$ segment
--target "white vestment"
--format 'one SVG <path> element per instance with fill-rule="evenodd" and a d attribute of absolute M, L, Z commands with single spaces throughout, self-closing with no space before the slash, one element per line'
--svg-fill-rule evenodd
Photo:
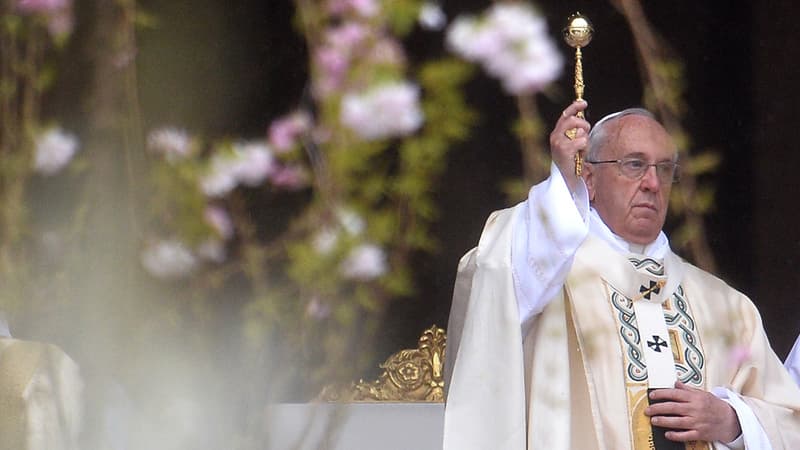
<path fill-rule="evenodd" d="M 555 168 L 550 180 L 533 188 L 528 202 L 490 216 L 478 245 L 460 261 L 448 331 L 446 378 L 448 393 L 445 416 L 444 449 L 599 449 L 618 450 L 646 448 L 642 432 L 649 422 L 642 412 L 646 405 L 647 367 L 641 356 L 649 348 L 659 350 L 664 343 L 641 336 L 633 309 L 634 301 L 651 301 L 650 294 L 662 301 L 664 320 L 668 322 L 677 379 L 706 390 L 725 386 L 715 394 L 728 400 L 739 416 L 747 448 L 800 449 L 800 393 L 769 346 L 758 312 L 749 300 L 721 281 L 681 260 L 669 250 L 666 238 L 638 251 L 654 258 L 629 253 L 603 231 L 591 227 L 590 216 L 579 207 L 587 194 L 579 192 L 572 218 L 548 217 L 549 210 L 573 201 Z M 521 252 L 527 274 L 512 276 L 521 266 L 512 260 L 512 252 Z M 527 223 L 528 228 L 522 237 L 513 229 Z M 747 358 L 731 361 L 730 354 L 746 354 Z"/>
<path fill-rule="evenodd" d="M 786 359 L 784 364 L 787 369 L 794 379 L 796 383 L 800 386 L 800 337 L 799 335 L 792 349 Z"/>
<path fill-rule="evenodd" d="M 55 345 L 15 339 L 11 337 L 5 316 L 0 312 L 0 449 L 27 450 L 73 450 L 78 448 L 78 440 L 82 423 L 82 394 L 83 386 L 77 364 Z"/>

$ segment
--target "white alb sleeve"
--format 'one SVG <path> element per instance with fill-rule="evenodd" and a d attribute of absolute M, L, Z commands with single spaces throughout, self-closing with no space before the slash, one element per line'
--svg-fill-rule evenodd
<path fill-rule="evenodd" d="M 735 450 L 739 449 L 756 450 L 773 450 L 766 433 L 750 407 L 745 403 L 737 393 L 726 388 L 722 387 L 716 387 L 711 390 L 714 395 L 730 404 L 735 411 L 743 434 L 732 443 L 722 444 L 715 442 L 715 449 L 728 449 Z"/>
<path fill-rule="evenodd" d="M 800 386 L 800 337 L 799 335 L 784 363 L 784 365 L 796 383 Z"/>
<path fill-rule="evenodd" d="M 582 179 L 574 194 L 570 192 L 563 177 L 555 164 L 551 164 L 551 175 L 544 181 L 532 187 L 521 214 L 517 215 L 515 220 L 511 259 L 515 292 L 517 299 L 521 324 L 525 324 L 529 319 L 542 311 L 549 301 L 553 299 L 562 287 L 570 270 L 575 254 L 589 232 L 588 215 L 589 208 L 588 193 Z"/>

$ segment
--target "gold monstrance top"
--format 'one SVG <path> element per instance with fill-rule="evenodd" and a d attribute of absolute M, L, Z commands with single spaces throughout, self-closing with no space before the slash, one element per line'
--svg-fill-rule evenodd
<path fill-rule="evenodd" d="M 584 47 L 590 43 L 593 35 L 593 27 L 586 17 L 578 12 L 568 17 L 567 24 L 563 30 L 563 36 L 566 43 L 573 48 L 579 48 Z"/>
<path fill-rule="evenodd" d="M 576 49 L 575 56 L 575 83 L 574 85 L 576 100 L 582 100 L 585 86 L 583 78 L 581 48 L 587 46 L 592 39 L 594 30 L 589 20 L 578 12 L 568 17 L 566 25 L 563 30 L 563 36 L 566 43 L 570 46 Z M 583 161 L 579 151 L 575 156 L 575 172 L 580 177 L 582 169 Z M 574 139 L 578 129 L 571 129 L 566 132 L 567 138 Z M 579 111 L 576 116 L 583 118 L 584 116 L 583 111 Z"/>

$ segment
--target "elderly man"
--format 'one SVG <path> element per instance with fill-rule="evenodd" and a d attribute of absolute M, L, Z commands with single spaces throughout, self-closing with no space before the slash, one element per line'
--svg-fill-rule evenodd
<path fill-rule="evenodd" d="M 491 449 L 723 449 L 800 449 L 800 392 L 770 347 L 755 306 L 746 297 L 713 276 L 681 260 L 671 250 L 663 229 L 671 186 L 678 176 L 676 145 L 662 126 L 645 110 L 633 109 L 610 115 L 594 126 L 575 115 L 587 107 L 583 101 L 573 103 L 563 112 L 550 137 L 553 164 L 549 178 L 531 189 L 527 200 L 513 208 L 494 213 L 487 222 L 477 247 L 461 258 L 448 328 L 446 378 L 448 389 L 443 447 L 448 450 Z M 581 175 L 577 175 L 576 164 L 584 165 Z"/>

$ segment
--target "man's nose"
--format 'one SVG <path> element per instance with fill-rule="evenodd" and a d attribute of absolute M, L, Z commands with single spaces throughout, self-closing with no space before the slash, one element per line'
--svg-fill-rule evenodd
<path fill-rule="evenodd" d="M 643 176 L 642 177 L 640 186 L 642 190 L 658 191 L 660 187 L 660 183 L 657 172 L 657 167 L 654 165 L 652 165 L 647 167 Z"/>

